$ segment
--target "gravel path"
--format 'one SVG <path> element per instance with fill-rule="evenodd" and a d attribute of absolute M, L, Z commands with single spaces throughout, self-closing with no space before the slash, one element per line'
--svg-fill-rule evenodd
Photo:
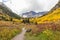
<path fill-rule="evenodd" d="M 25 37 L 24 36 L 26 31 L 25 28 L 22 28 L 22 32 L 13 38 L 12 40 L 24 40 Z"/>

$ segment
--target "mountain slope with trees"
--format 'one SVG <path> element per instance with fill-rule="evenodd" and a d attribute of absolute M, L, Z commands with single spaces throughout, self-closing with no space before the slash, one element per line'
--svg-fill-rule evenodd
<path fill-rule="evenodd" d="M 5 4 L 0 2 L 0 11 L 4 14 L 6 14 L 10 16 L 11 17 L 17 18 L 20 19 L 20 16 L 12 12 L 11 9 L 8 8 Z"/>

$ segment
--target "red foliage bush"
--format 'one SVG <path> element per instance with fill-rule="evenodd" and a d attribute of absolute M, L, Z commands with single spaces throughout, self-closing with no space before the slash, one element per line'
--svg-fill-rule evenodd
<path fill-rule="evenodd" d="M 58 30 L 60 31 L 60 25 L 59 25 L 55 23 L 40 23 L 42 24 L 38 24 L 37 27 L 40 29 L 38 31 L 40 32 L 46 29 L 53 30 L 53 31 Z"/>

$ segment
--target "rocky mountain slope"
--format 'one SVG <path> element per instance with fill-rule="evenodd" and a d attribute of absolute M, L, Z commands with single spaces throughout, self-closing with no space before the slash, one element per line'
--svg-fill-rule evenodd
<path fill-rule="evenodd" d="M 23 12 L 22 17 L 30 18 L 32 17 L 36 18 L 34 17 L 39 17 L 45 14 L 46 12 L 47 14 L 47 11 L 41 12 L 35 13 L 37 12 L 31 11 L 29 12 L 24 13 Z"/>

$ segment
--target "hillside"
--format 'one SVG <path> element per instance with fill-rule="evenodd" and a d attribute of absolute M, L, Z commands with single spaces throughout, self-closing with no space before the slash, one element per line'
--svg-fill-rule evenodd
<path fill-rule="evenodd" d="M 0 2 L 0 12 L 8 15 L 12 17 L 20 19 L 20 16 L 19 16 L 11 11 L 5 4 Z"/>
<path fill-rule="evenodd" d="M 11 19 L 11 17 L 3 13 L 0 13 L 0 20 L 10 21 Z"/>
<path fill-rule="evenodd" d="M 2 20 L 7 21 L 18 22 L 22 22 L 21 17 L 18 15 L 14 13 L 4 4 L 0 2 L 0 21 L 4 21 Z"/>
<path fill-rule="evenodd" d="M 60 21 L 60 0 L 59 1 L 48 13 L 43 15 L 44 16 L 33 18 L 32 18 L 28 20 L 32 23 L 38 23 L 38 24 L 42 23 L 51 22 L 55 22 Z"/>
<path fill-rule="evenodd" d="M 39 17 L 35 18 L 30 19 L 30 22 L 41 24 L 40 23 L 52 22 L 55 22 L 60 21 L 60 8 L 56 8 L 58 9 L 51 11 L 53 12 L 50 12 L 47 14 L 43 16 L 38 18 Z"/>
<path fill-rule="evenodd" d="M 57 8 L 57 9 L 50 13 L 38 19 L 40 20 L 37 21 L 42 22 L 55 22 L 60 20 L 60 8 Z"/>

